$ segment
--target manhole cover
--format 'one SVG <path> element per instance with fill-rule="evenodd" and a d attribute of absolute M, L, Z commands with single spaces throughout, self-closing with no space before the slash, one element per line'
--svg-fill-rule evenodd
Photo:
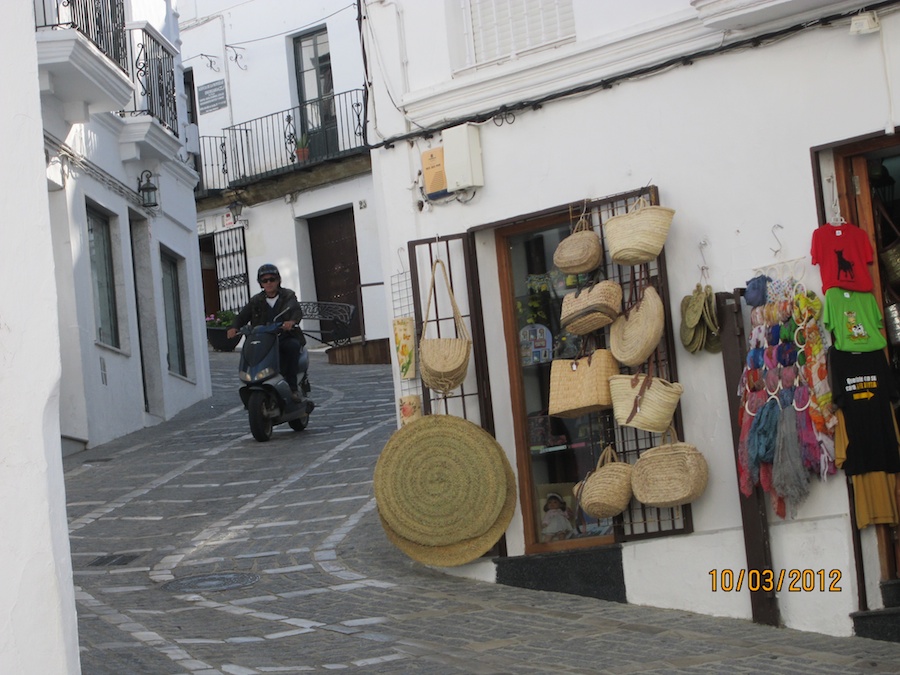
<path fill-rule="evenodd" d="M 249 586 L 259 581 L 259 575 L 251 573 L 216 573 L 212 574 L 190 576 L 171 581 L 162 586 L 163 590 L 175 592 L 185 592 L 218 591 L 227 590 Z"/>

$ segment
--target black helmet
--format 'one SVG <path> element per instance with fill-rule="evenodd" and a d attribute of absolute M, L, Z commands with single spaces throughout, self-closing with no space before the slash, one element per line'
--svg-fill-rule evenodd
<path fill-rule="evenodd" d="M 272 275 L 276 277 L 280 280 L 280 274 L 278 269 L 275 265 L 267 263 L 259 267 L 257 274 L 257 280 L 260 281 L 264 276 L 268 275 Z"/>

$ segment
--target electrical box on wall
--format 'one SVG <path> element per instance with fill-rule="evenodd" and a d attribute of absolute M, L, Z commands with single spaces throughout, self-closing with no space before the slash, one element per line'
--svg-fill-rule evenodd
<path fill-rule="evenodd" d="M 458 126 L 446 129 L 441 132 L 444 152 L 444 165 L 448 191 L 452 192 L 470 188 L 483 186 L 483 178 L 482 157 L 479 130 L 477 125 L 466 123 Z"/>
<path fill-rule="evenodd" d="M 428 198 L 433 199 L 443 197 L 448 195 L 447 184 L 447 179 L 445 171 L 444 156 L 444 150 L 441 146 L 424 151 L 422 154 L 422 159 L 424 190 Z"/>

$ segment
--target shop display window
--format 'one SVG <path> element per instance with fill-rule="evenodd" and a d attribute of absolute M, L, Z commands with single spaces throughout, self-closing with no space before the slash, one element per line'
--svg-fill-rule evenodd
<path fill-rule="evenodd" d="M 523 509 L 526 521 L 527 552 L 587 546 L 646 537 L 691 532 L 689 506 L 672 509 L 649 508 L 633 501 L 623 515 L 599 520 L 585 515 L 578 507 L 575 485 L 595 468 L 600 454 L 608 444 L 613 444 L 621 459 L 634 463 L 642 451 L 659 444 L 660 435 L 617 425 L 611 409 L 573 418 L 548 416 L 550 372 L 554 358 L 576 358 L 583 347 L 608 347 L 609 327 L 590 334 L 592 344 L 584 345 L 585 338 L 563 330 L 559 322 L 563 298 L 588 282 L 590 275 L 563 274 L 553 264 L 553 253 L 581 212 L 563 209 L 556 215 L 544 216 L 500 230 L 500 268 L 509 271 L 505 289 L 507 309 L 507 338 L 510 351 L 512 398 L 517 420 L 517 456 Z M 631 304 L 629 292 L 634 279 L 649 279 L 663 298 L 667 298 L 664 256 L 642 266 L 624 267 L 612 263 L 605 254 L 597 278 L 615 280 L 622 285 L 626 306 Z M 657 376 L 672 379 L 675 371 L 671 338 L 671 313 L 667 308 L 667 331 L 659 347 L 643 368 L 621 369 L 624 373 L 646 371 L 651 362 Z M 642 192 L 583 205 L 602 235 L 601 221 L 624 211 Z M 545 509 L 549 493 L 562 498 L 571 527 L 566 529 L 560 517 L 548 518 Z M 680 431 L 680 410 L 676 416 L 676 428 Z"/>

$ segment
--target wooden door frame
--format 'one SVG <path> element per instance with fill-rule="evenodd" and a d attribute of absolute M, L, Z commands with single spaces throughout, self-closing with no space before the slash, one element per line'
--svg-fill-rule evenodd
<path fill-rule="evenodd" d="M 517 316 L 510 280 L 512 276 L 511 261 L 508 248 L 508 240 L 515 235 L 568 222 L 566 209 L 556 209 L 552 213 L 539 215 L 534 218 L 500 227 L 495 232 L 502 319 L 506 341 L 507 364 L 509 376 L 511 410 L 514 419 L 524 418 L 526 408 L 518 345 Z M 589 540 L 575 539 L 547 543 L 541 542 L 537 520 L 529 515 L 534 513 L 533 482 L 531 459 L 525 424 L 515 423 L 513 429 L 515 441 L 519 496 L 522 517 L 526 555 L 615 544 L 615 534 L 593 537 Z"/>

